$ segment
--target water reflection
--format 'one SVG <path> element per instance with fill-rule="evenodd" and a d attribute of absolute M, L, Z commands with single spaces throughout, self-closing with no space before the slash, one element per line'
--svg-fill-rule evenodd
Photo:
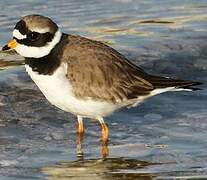
<path fill-rule="evenodd" d="M 11 51 L 4 52 L 0 51 L 0 70 L 8 69 L 8 68 L 22 65 L 24 64 L 24 60 L 23 57 L 22 57 L 18 55 L 17 54 L 15 51 L 11 50 Z M 0 48 L 1 50 L 1 46 Z"/>
<path fill-rule="evenodd" d="M 106 179 L 111 180 L 115 178 L 118 179 L 125 179 L 129 180 L 134 179 L 151 179 L 156 176 L 150 173 L 146 173 L 136 172 L 137 170 L 145 168 L 149 166 L 157 165 L 154 163 L 148 162 L 131 159 L 117 158 L 111 158 L 109 159 L 104 159 L 106 160 L 100 159 L 80 160 L 72 162 L 64 162 L 54 166 L 46 167 L 42 168 L 42 172 L 47 175 L 47 179 L 50 180 L 57 180 L 62 179 L 60 180 L 72 179 L 79 180 L 79 179 L 83 180 L 95 179 L 99 180 Z"/>

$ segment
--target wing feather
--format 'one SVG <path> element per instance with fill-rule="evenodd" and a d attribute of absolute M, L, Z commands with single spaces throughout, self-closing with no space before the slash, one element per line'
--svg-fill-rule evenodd
<path fill-rule="evenodd" d="M 92 98 L 94 99 L 108 101 L 116 103 L 121 102 L 132 99 L 137 98 L 141 96 L 149 94 L 153 89 L 153 87 L 151 83 L 144 79 L 146 73 L 141 69 L 133 64 L 129 61 L 122 55 L 110 47 L 100 42 L 95 41 L 91 40 L 78 36 L 69 36 L 67 47 L 68 51 L 63 54 L 64 59 L 68 66 L 67 75 L 71 82 L 74 90 L 75 95 L 80 98 Z"/>

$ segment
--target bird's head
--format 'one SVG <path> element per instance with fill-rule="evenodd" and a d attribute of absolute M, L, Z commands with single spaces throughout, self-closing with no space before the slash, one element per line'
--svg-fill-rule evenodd
<path fill-rule="evenodd" d="M 6 45 L 2 48 L 3 51 L 11 49 L 13 49 L 19 54 L 24 57 L 31 58 L 40 58 L 45 56 L 49 54 L 50 52 L 60 40 L 62 35 L 62 34 L 56 23 L 55 23 L 49 18 L 44 16 L 38 15 L 30 15 L 23 17 L 15 26 L 13 32 L 13 39 Z"/>

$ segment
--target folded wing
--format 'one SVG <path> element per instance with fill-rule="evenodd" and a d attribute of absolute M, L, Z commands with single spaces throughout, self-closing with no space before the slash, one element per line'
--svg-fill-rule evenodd
<path fill-rule="evenodd" d="M 126 58 L 113 49 L 107 46 L 100 42 L 94 41 L 84 38 L 77 36 L 69 36 L 69 50 L 66 55 L 67 59 L 68 69 L 68 77 L 70 80 L 74 89 L 74 92 L 77 97 L 84 98 L 90 98 L 114 102 L 122 102 L 130 99 L 134 99 L 140 96 L 147 95 L 154 89 L 151 83 L 142 77 L 147 75 L 144 71 L 128 61 Z"/>

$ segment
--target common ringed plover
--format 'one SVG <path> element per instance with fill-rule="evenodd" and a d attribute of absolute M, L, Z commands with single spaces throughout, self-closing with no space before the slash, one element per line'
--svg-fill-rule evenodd
<path fill-rule="evenodd" d="M 27 72 L 45 96 L 50 103 L 67 112 L 69 112 L 77 116 L 78 124 L 78 145 L 80 153 L 81 151 L 81 145 L 84 133 L 83 118 L 85 117 L 98 120 L 102 128 L 102 145 L 103 143 L 102 153 L 105 158 L 108 154 L 108 147 L 109 129 L 104 120 L 105 117 L 124 107 L 133 107 L 138 105 L 150 97 L 169 91 L 192 90 L 197 90 L 193 87 L 202 83 L 185 80 L 181 80 L 150 75 L 134 64 L 121 54 L 112 48 L 100 42 L 78 36 L 62 33 L 57 24 L 47 17 L 40 15 L 29 15 L 22 18 L 16 25 L 13 31 L 13 38 L 2 50 L 14 49 L 19 54 L 25 58 L 25 67 Z"/>

